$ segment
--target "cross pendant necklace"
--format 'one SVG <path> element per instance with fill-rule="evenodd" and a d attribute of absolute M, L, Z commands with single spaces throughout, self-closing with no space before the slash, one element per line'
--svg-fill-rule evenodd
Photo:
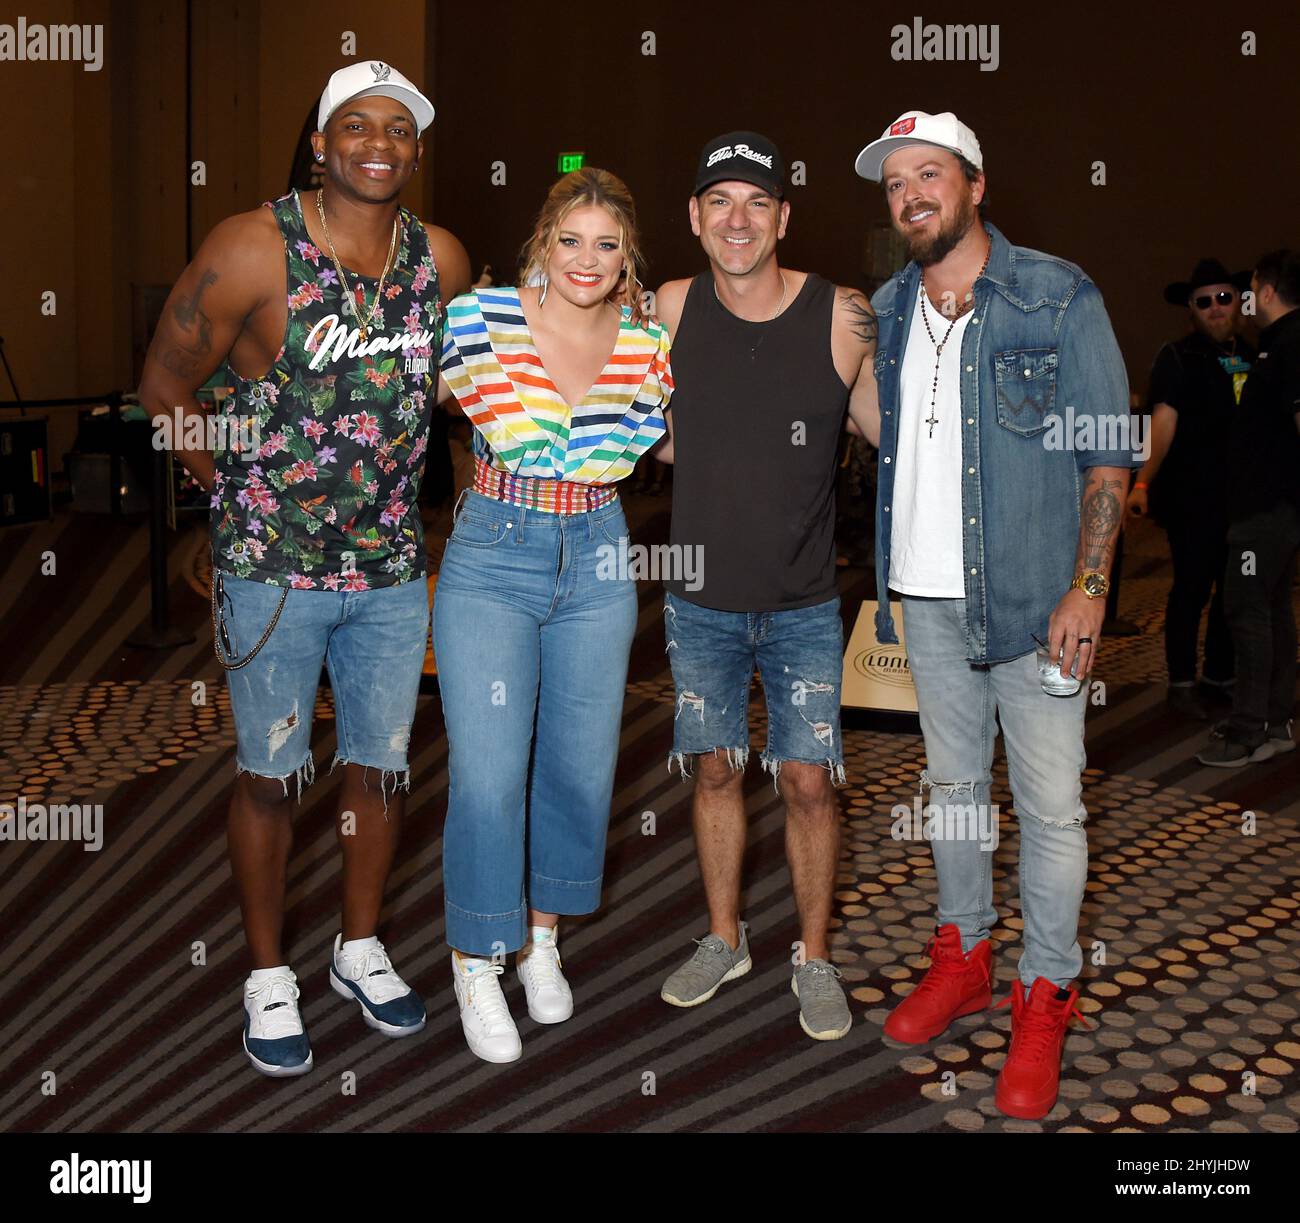
<path fill-rule="evenodd" d="M 927 334 L 936 351 L 936 361 L 932 385 L 930 415 L 925 421 L 929 426 L 929 436 L 932 440 L 934 426 L 938 423 L 935 411 L 941 354 L 951 334 L 957 320 L 969 309 L 974 297 L 974 282 L 960 307 L 955 309 L 948 327 L 941 342 L 936 340 L 928 318 L 928 301 L 923 274 L 920 278 L 919 297 L 919 304 Z M 991 254 L 991 238 L 981 267 L 975 278 L 976 282 L 986 272 Z"/>
<path fill-rule="evenodd" d="M 936 341 L 928 317 L 928 305 L 923 282 L 920 289 L 920 298 L 919 305 L 922 312 L 923 320 L 929 338 L 936 350 L 936 359 L 931 392 L 930 416 L 924 421 L 929 425 L 929 436 L 932 440 L 934 427 L 938 422 L 935 413 L 941 354 L 951 334 L 957 320 L 955 315 L 944 334 L 942 341 Z"/>

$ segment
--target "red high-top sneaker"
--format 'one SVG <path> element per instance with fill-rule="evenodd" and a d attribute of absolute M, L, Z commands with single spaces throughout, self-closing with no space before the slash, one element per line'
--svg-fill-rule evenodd
<path fill-rule="evenodd" d="M 1079 991 L 1071 989 L 1065 998 L 1058 998 L 1058 988 L 1049 980 L 1039 976 L 1027 996 L 1019 979 L 1014 981 L 1011 995 L 998 1004 L 998 1009 L 1010 1003 L 1012 1007 L 1012 1037 L 1010 1049 L 997 1081 L 995 1097 L 996 1105 L 1004 1114 L 1021 1119 L 1039 1120 L 1051 1110 L 1057 1099 L 1063 1041 L 1071 1016 L 1088 1022 L 1075 1006 Z"/>
<path fill-rule="evenodd" d="M 925 1043 L 944 1031 L 954 1019 L 987 1008 L 991 1002 L 991 941 L 982 939 L 969 953 L 962 953 L 960 932 L 955 924 L 945 924 L 931 940 L 926 949 L 932 960 L 932 965 L 918 985 L 889 1015 L 884 1025 L 884 1033 L 897 1041 L 914 1044 Z"/>

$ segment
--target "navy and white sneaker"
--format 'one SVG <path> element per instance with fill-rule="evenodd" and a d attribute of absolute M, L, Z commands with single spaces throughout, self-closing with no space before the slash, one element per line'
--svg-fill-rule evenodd
<path fill-rule="evenodd" d="M 422 999 L 396 974 L 381 942 L 375 936 L 357 941 L 344 954 L 341 932 L 335 941 L 330 973 L 330 985 L 339 996 L 359 1002 L 366 1025 L 391 1037 L 403 1037 L 417 1033 L 425 1027 L 426 1013 Z"/>
<path fill-rule="evenodd" d="M 247 979 L 244 997 L 245 1016 L 243 1035 L 243 1048 L 253 1067 L 262 1074 L 272 1077 L 290 1077 L 307 1073 L 313 1067 L 313 1056 L 297 1005 L 299 994 L 295 975 L 286 965 L 271 970 L 260 970 Z"/>

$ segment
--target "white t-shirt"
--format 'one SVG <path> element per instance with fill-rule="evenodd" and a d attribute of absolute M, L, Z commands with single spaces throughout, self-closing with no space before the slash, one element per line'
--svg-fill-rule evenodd
<path fill-rule="evenodd" d="M 890 587 L 908 595 L 948 598 L 964 598 L 961 510 L 961 470 L 960 355 L 962 338 L 972 312 L 964 314 L 954 322 L 932 307 L 923 292 L 912 319 L 900 373 L 900 412 L 891 515 Z M 936 343 L 931 342 L 922 314 L 923 309 L 936 342 L 943 343 L 933 410 L 935 421 L 931 437 L 931 394 L 935 383 Z"/>

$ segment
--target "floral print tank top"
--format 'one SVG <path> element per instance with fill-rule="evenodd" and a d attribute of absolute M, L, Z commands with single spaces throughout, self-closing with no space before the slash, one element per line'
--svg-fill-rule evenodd
<path fill-rule="evenodd" d="M 214 566 L 234 575 L 275 585 L 309 589 L 362 590 L 395 585 L 425 576 L 426 557 L 417 497 L 423 473 L 445 316 L 424 224 L 406 209 L 399 209 L 398 252 L 364 342 L 344 295 L 361 283 L 364 300 L 356 299 L 362 317 L 376 297 L 377 279 L 347 273 L 349 285 L 340 285 L 333 260 L 313 244 L 303 220 L 303 202 L 296 190 L 264 206 L 272 208 L 286 251 L 288 314 L 282 348 L 266 376 L 249 380 L 229 371 L 236 394 L 225 402 L 227 446 L 214 451 L 216 471 L 210 522 Z"/>

